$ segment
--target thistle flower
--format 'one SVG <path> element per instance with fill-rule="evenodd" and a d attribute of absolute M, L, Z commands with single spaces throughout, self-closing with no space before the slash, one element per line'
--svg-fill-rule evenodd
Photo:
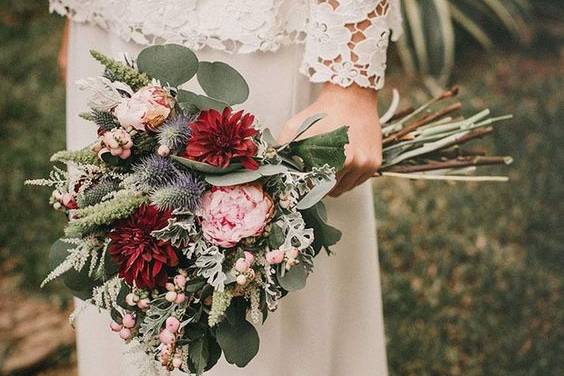
<path fill-rule="evenodd" d="M 133 186 L 137 190 L 145 192 L 150 192 L 169 184 L 175 180 L 179 173 L 173 163 L 170 159 L 155 155 L 151 155 L 146 157 L 142 158 L 140 162 L 133 166 L 133 174 L 128 179 L 127 183 Z"/>
<path fill-rule="evenodd" d="M 185 149 L 186 146 L 191 135 L 191 131 L 189 125 L 193 120 L 192 118 L 183 114 L 181 114 L 168 119 L 158 130 L 158 138 L 160 146 L 166 146 L 171 152 L 178 152 Z"/>
<path fill-rule="evenodd" d="M 194 211 L 199 205 L 201 197 L 205 189 L 205 184 L 195 176 L 189 173 L 180 173 L 176 179 L 171 183 L 161 188 L 154 190 L 151 196 L 151 201 L 161 210 L 171 210 L 178 209 Z"/>
<path fill-rule="evenodd" d="M 118 189 L 118 182 L 111 179 L 104 179 L 87 188 L 77 196 L 77 203 L 80 208 L 97 204 L 101 202 L 104 197 Z"/>

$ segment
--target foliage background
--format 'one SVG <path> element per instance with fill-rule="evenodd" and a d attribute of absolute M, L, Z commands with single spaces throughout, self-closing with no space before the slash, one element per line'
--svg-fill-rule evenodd
<path fill-rule="evenodd" d="M 465 44 L 464 38 L 458 41 L 458 60 L 452 80 L 462 85 L 463 101 L 468 108 L 490 106 L 495 114 L 513 112 L 516 120 L 501 128 L 489 146 L 500 154 L 511 154 L 517 159 L 510 172 L 510 184 L 456 184 L 377 180 L 374 185 L 375 206 L 379 223 L 380 254 L 390 369 L 392 375 L 564 375 L 564 307 L 562 303 L 564 232 L 562 228 L 564 193 L 564 155 L 559 149 L 564 143 L 564 97 L 564 62 L 562 45 L 563 25 L 554 20 L 554 11 L 544 15 L 542 6 L 530 22 L 535 32 L 528 47 L 506 44 L 488 53 Z M 6 0 L 0 4 L 0 194 L 0 296 L 6 296 L 15 305 L 23 299 L 61 311 L 70 300 L 57 286 L 41 291 L 37 287 L 47 271 L 47 249 L 61 229 L 63 218 L 48 207 L 48 191 L 26 189 L 23 185 L 25 178 L 42 176 L 47 171 L 49 154 L 64 147 L 64 90 L 58 76 L 56 61 L 62 28 L 62 19 L 48 15 L 45 2 Z M 7 371 L 8 360 L 22 351 L 25 336 L 2 335 L 0 341 L 0 373 L 25 375 L 68 375 L 75 372 L 71 346 L 61 346 L 38 361 Z M 389 84 L 410 95 L 403 103 L 421 101 L 426 94 L 416 77 L 407 80 L 392 57 Z M 5 302 L 0 310 L 0 319 L 18 310 Z M 555 10 L 559 1 L 542 0 Z M 389 97 L 388 90 L 381 97 Z"/>

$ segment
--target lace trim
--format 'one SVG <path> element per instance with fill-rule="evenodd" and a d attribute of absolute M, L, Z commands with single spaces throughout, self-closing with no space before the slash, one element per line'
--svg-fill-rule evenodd
<path fill-rule="evenodd" d="M 362 87 L 367 87 L 379 89 L 383 86 L 386 67 L 386 53 L 392 28 L 392 4 L 397 1 L 388 0 L 312 0 L 310 21 L 308 25 L 305 56 L 301 70 L 310 77 L 313 82 L 330 82 L 346 87 L 354 83 Z M 398 34 L 397 27 L 394 34 Z M 400 36 L 394 35 L 394 39 Z"/>
<path fill-rule="evenodd" d="M 345 87 L 354 83 L 364 87 L 380 88 L 383 84 L 386 56 L 386 48 L 391 28 L 395 38 L 400 32 L 399 0 L 335 0 L 329 1 L 307 0 L 74 0 L 50 0 L 50 11 L 66 16 L 77 22 L 90 22 L 116 34 L 122 39 L 144 45 L 160 43 L 178 43 L 197 50 L 207 47 L 232 53 L 250 53 L 258 51 L 275 51 L 285 44 L 305 43 L 306 47 L 301 71 L 310 77 L 313 82 L 332 82 Z"/>

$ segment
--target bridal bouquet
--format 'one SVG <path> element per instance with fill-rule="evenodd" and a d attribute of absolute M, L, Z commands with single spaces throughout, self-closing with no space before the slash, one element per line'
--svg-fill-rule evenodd
<path fill-rule="evenodd" d="M 245 101 L 250 91 L 240 73 L 224 63 L 199 61 L 191 50 L 177 45 L 162 45 L 145 48 L 134 61 L 119 62 L 94 51 L 91 55 L 106 67 L 103 76 L 84 79 L 78 83 L 88 96 L 90 111 L 81 115 L 97 127 L 98 141 L 82 150 L 57 152 L 51 161 L 65 163 L 67 168 L 54 167 L 48 179 L 32 180 L 27 183 L 54 187 L 51 199 L 52 207 L 69 215 L 64 236 L 52 246 L 50 258 L 53 269 L 44 283 L 60 277 L 74 295 L 112 313 L 109 328 L 125 341 L 139 343 L 150 358 L 160 362 L 167 371 L 176 369 L 199 375 L 213 367 L 223 353 L 228 362 L 243 368 L 258 352 L 259 337 L 254 325 L 262 323 L 285 295 L 304 287 L 319 252 L 337 243 L 342 233 L 328 224 L 322 199 L 335 186 L 335 174 L 344 164 L 347 127 L 304 139 L 303 134 L 324 116 L 320 115 L 306 119 L 290 143 L 278 144 L 267 128 L 261 127 L 252 114 L 232 107 Z M 396 114 L 397 98 L 384 118 L 384 164 L 379 174 L 416 178 L 463 177 L 478 165 L 510 162 L 507 158 L 486 157 L 479 153 L 462 151 L 461 144 L 490 132 L 490 124 L 501 119 L 489 118 L 486 110 L 466 120 L 450 116 L 460 106 L 446 103 L 454 94 L 453 90 L 417 109 Z M 195 76 L 204 95 L 180 88 Z"/>

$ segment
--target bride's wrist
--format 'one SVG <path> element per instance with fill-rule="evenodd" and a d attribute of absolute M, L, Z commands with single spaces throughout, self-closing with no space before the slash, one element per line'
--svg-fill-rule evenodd
<path fill-rule="evenodd" d="M 356 84 L 353 84 L 347 87 L 343 87 L 329 82 L 323 84 L 320 94 L 320 98 L 329 96 L 330 98 L 335 99 L 356 105 L 361 105 L 366 104 L 372 106 L 377 106 L 377 91 L 371 88 L 365 88 L 361 87 Z"/>

